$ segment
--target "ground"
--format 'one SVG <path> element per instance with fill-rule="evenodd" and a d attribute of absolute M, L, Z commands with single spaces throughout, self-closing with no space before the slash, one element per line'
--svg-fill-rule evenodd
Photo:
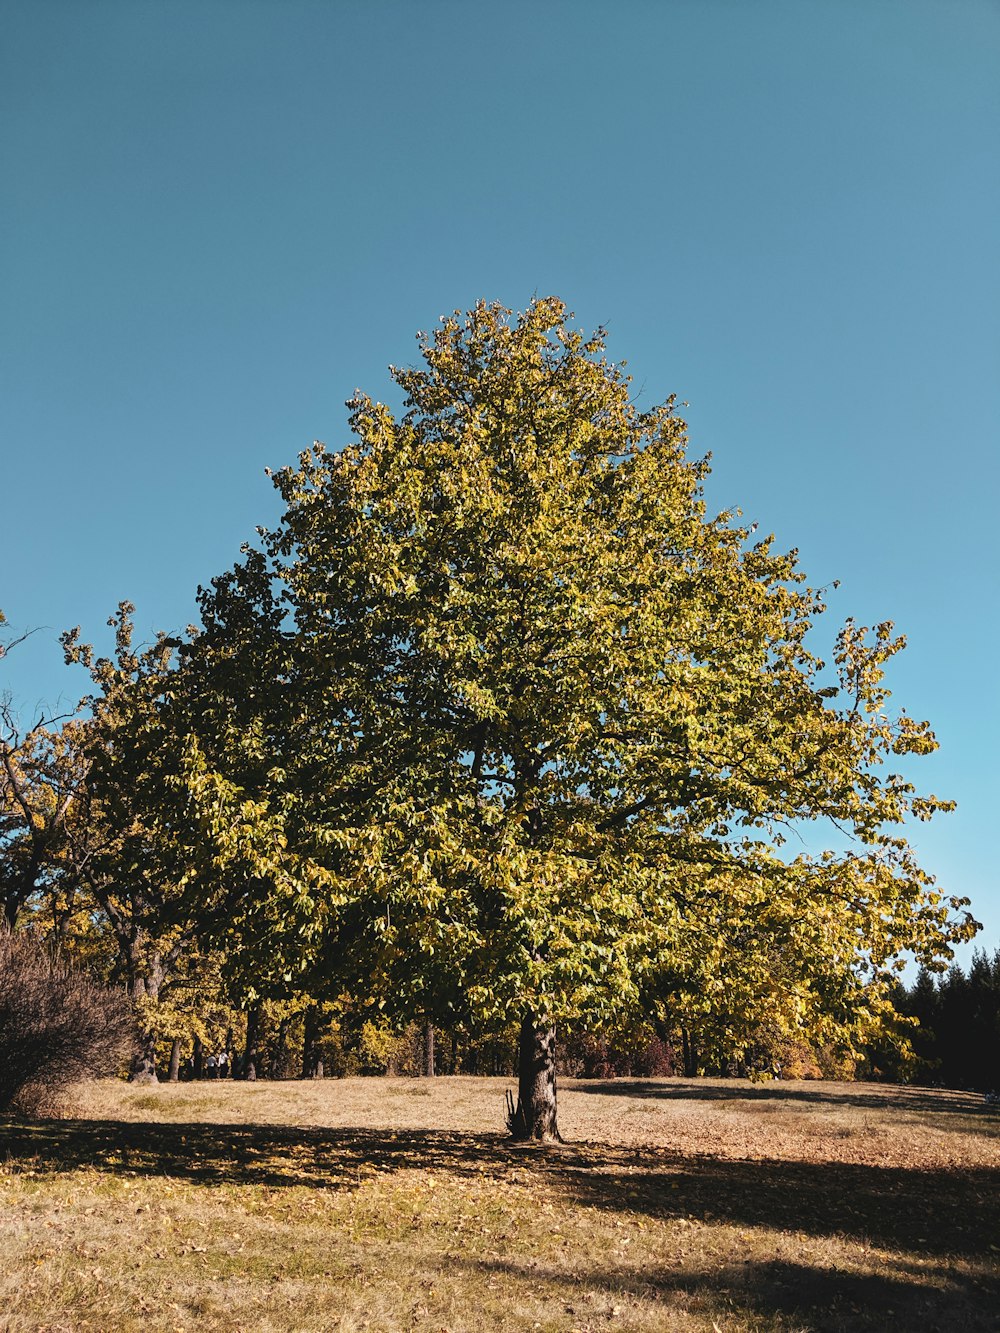
<path fill-rule="evenodd" d="M 737 1333 L 741 1330 L 942 1332 L 1000 1329 L 1000 1115 L 975 1094 L 845 1083 L 747 1083 L 735 1080 L 566 1081 L 559 1094 L 564 1147 L 513 1146 L 503 1133 L 505 1079 L 442 1078 L 433 1080 L 353 1079 L 308 1083 L 163 1085 L 139 1090 L 114 1081 L 78 1089 L 60 1119 L 0 1118 L 0 1329 L 3 1333 L 240 1330 L 256 1333 L 536 1330 L 557 1333 L 627 1330 Z"/>

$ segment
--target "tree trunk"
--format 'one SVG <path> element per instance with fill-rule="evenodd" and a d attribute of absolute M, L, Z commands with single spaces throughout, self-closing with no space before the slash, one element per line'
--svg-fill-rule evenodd
<path fill-rule="evenodd" d="M 257 1081 L 258 1047 L 261 1012 L 259 1004 L 254 1004 L 248 1012 L 247 1021 L 247 1033 L 242 1076 L 245 1081 Z"/>
<path fill-rule="evenodd" d="M 132 1058 L 128 1079 L 129 1083 L 148 1084 L 158 1082 L 155 1066 L 155 1061 L 149 1045 L 147 1043 L 142 1050 Z"/>
<path fill-rule="evenodd" d="M 268 1076 L 271 1080 L 283 1077 L 285 1069 L 287 1038 L 289 1020 L 286 1016 L 280 1020 L 275 1038 L 270 1050 L 268 1064 Z"/>
<path fill-rule="evenodd" d="M 15 929 L 18 915 L 21 904 L 21 900 L 18 895 L 11 893 L 5 897 L 4 904 L 4 914 L 7 929 L 12 933 Z"/>
<path fill-rule="evenodd" d="M 315 1079 L 324 1077 L 324 1064 L 319 1052 L 319 1042 L 321 1030 L 323 1026 L 323 1018 L 319 1005 L 313 1004 L 306 1012 L 304 1020 L 303 1056 L 301 1078 Z"/>
<path fill-rule="evenodd" d="M 156 1034 L 150 1030 L 142 1030 L 140 1048 L 132 1058 L 128 1080 L 133 1083 L 146 1084 L 158 1082 L 155 1064 Z M 131 989 L 133 1000 L 140 998 L 147 992 L 141 981 Z"/>
<path fill-rule="evenodd" d="M 133 1002 L 138 1003 L 146 998 L 156 1003 L 162 978 L 159 963 L 159 955 L 154 953 L 149 961 L 150 966 L 145 972 L 142 967 L 143 957 L 138 934 L 131 940 L 127 961 L 128 991 Z M 141 1048 L 132 1059 L 128 1081 L 144 1084 L 158 1082 L 155 1063 L 156 1032 L 144 1028 L 141 1035 Z"/>
<path fill-rule="evenodd" d="M 686 1078 L 696 1078 L 698 1071 L 698 1054 L 695 1044 L 686 1027 L 681 1028 L 684 1074 Z"/>
<path fill-rule="evenodd" d="M 180 1037 L 174 1037 L 172 1042 L 168 1068 L 168 1081 L 173 1082 L 179 1081 L 180 1065 L 181 1041 Z"/>
<path fill-rule="evenodd" d="M 556 1033 L 554 1024 L 529 1012 L 522 1021 L 519 1040 L 518 1061 L 518 1100 L 515 1108 L 509 1095 L 508 1123 L 513 1139 L 524 1141 L 562 1141 L 558 1130 L 555 1067 L 555 1045 Z"/>
<path fill-rule="evenodd" d="M 435 1077 L 435 1028 L 429 1019 L 425 1021 L 424 1034 L 424 1076 L 429 1077 Z"/>
<path fill-rule="evenodd" d="M 310 1079 L 322 1076 L 322 1063 L 319 1059 L 317 1047 L 320 1028 L 320 1011 L 318 1005 L 313 1004 L 309 1006 L 304 1015 L 303 1048 L 301 1074 L 302 1079 Z"/>
<path fill-rule="evenodd" d="M 193 1078 L 200 1081 L 204 1075 L 204 1052 L 202 1039 L 199 1035 L 195 1035 L 193 1041 L 193 1053 L 192 1060 Z"/>

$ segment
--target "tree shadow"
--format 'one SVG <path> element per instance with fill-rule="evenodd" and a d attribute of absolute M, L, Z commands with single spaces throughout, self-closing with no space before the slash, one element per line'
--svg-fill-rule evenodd
<path fill-rule="evenodd" d="M 739 1102 L 796 1102 L 818 1106 L 887 1110 L 904 1113 L 973 1117 L 983 1122 L 976 1126 L 977 1132 L 1000 1133 L 1000 1113 L 978 1093 L 904 1085 L 886 1085 L 885 1092 L 873 1084 L 812 1084 L 777 1080 L 754 1084 L 746 1081 L 720 1082 L 626 1079 L 609 1080 L 572 1080 L 572 1092 L 672 1101 Z"/>
<path fill-rule="evenodd" d="M 160 1123 L 101 1120 L 13 1120 L 0 1120 L 0 1154 L 11 1168 L 53 1173 L 84 1167 L 150 1177 L 171 1177 L 195 1182 L 338 1189 L 355 1188 L 372 1173 L 422 1169 L 469 1177 L 487 1171 L 499 1181 L 533 1175 L 573 1201 L 598 1210 L 800 1232 L 815 1237 L 841 1236 L 871 1245 L 929 1255 L 996 1260 L 1000 1241 L 1000 1168 L 913 1169 L 856 1163 L 733 1159 L 591 1143 L 543 1149 L 515 1145 L 503 1136 L 426 1131 L 385 1131 L 250 1124 Z"/>
<path fill-rule="evenodd" d="M 691 1309 L 769 1318 L 780 1316 L 813 1333 L 877 1333 L 888 1328 L 920 1329 L 922 1333 L 995 1333 L 998 1323 L 996 1311 L 1000 1306 L 1000 1279 L 982 1279 L 944 1267 L 922 1267 L 917 1273 L 901 1264 L 893 1273 L 844 1272 L 832 1266 L 784 1261 L 729 1262 L 710 1269 L 644 1269 L 640 1272 L 611 1267 L 579 1267 L 571 1271 L 526 1263 L 455 1258 L 451 1262 L 487 1277 L 497 1277 L 514 1286 L 542 1281 L 563 1287 L 569 1313 L 583 1313 L 586 1289 L 599 1288 L 618 1297 L 676 1303 L 687 1298 Z"/>
<path fill-rule="evenodd" d="M 871 1245 L 929 1255 L 996 1259 L 1000 1222 L 1000 1168 L 972 1167 L 922 1169 L 823 1161 L 737 1160 L 701 1155 L 688 1158 L 654 1149 L 641 1149 L 631 1156 L 619 1149 L 617 1167 L 608 1160 L 616 1150 L 604 1149 L 602 1169 L 566 1162 L 562 1170 L 563 1182 L 577 1200 L 597 1208 L 635 1212 L 662 1219 L 681 1218 L 802 1233 L 815 1237 L 841 1236 Z"/>
<path fill-rule="evenodd" d="M 366 1171 L 386 1172 L 435 1166 L 460 1173 L 473 1172 L 503 1148 L 504 1136 L 355 1129 L 332 1129 L 248 1123 L 160 1122 L 67 1120 L 19 1120 L 0 1126 L 0 1156 L 15 1161 L 26 1161 L 35 1172 L 55 1172 L 88 1166 L 116 1173 L 168 1177 L 200 1183 L 222 1183 L 290 1187 L 337 1188 L 358 1186 Z"/>
<path fill-rule="evenodd" d="M 215 1183 L 352 1190 L 374 1175 L 416 1169 L 457 1176 L 530 1182 L 558 1192 L 569 1202 L 612 1214 L 760 1229 L 818 1239 L 834 1237 L 887 1252 L 884 1272 L 840 1271 L 832 1264 L 724 1257 L 718 1266 L 641 1268 L 595 1262 L 595 1254 L 582 1254 L 572 1269 L 544 1270 L 528 1258 L 453 1256 L 449 1261 L 525 1288 L 542 1278 L 566 1286 L 567 1300 L 576 1300 L 584 1283 L 609 1293 L 751 1318 L 781 1317 L 818 1333 L 873 1333 L 892 1326 L 942 1332 L 997 1330 L 1000 1289 L 996 1247 L 1000 1236 L 1000 1169 L 972 1168 L 924 1170 L 825 1162 L 736 1160 L 588 1143 L 543 1149 L 519 1146 L 502 1136 L 425 1131 L 384 1131 L 247 1124 L 159 1123 L 100 1120 L 18 1120 L 0 1119 L 0 1154 L 12 1169 L 46 1175 L 88 1166 L 111 1173 Z"/>

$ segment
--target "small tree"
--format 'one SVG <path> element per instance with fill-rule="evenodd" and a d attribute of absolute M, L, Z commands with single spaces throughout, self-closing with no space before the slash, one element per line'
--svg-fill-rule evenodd
<path fill-rule="evenodd" d="M 16 1102 L 24 1108 L 44 1105 L 55 1092 L 82 1078 L 115 1072 L 133 1053 L 138 1035 L 133 1011 L 125 996 L 105 989 L 65 964 L 29 935 L 1 931 L 0 936 L 0 1111 Z"/>

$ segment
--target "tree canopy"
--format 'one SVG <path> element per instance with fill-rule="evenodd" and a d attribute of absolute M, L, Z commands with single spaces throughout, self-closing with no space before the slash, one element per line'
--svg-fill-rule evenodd
<path fill-rule="evenodd" d="M 889 621 L 866 629 L 848 620 L 832 638 L 830 666 L 813 650 L 825 594 L 808 586 L 795 559 L 728 512 L 710 515 L 702 491 L 708 463 L 691 459 L 675 400 L 640 408 L 623 367 L 607 361 L 603 331 L 580 333 L 559 300 L 541 298 L 520 315 L 483 302 L 420 338 L 421 365 L 391 372 L 405 402 L 400 414 L 360 393 L 349 403 L 353 440 L 337 451 L 318 443 L 273 477 L 286 507 L 281 523 L 202 596 L 204 630 L 183 650 L 180 677 L 197 682 L 198 709 L 188 713 L 184 789 L 208 843 L 188 887 L 224 906 L 227 926 L 288 974 L 304 970 L 371 987 L 387 1005 L 444 1019 L 462 1010 L 488 1022 L 516 1013 L 522 1025 L 521 1098 L 512 1127 L 535 1138 L 557 1133 L 551 1062 L 553 1024 L 569 1019 L 603 1020 L 641 1002 L 750 1013 L 765 1003 L 788 1025 L 850 1045 L 877 1024 L 895 959 L 906 950 L 931 963 L 972 930 L 963 899 L 945 897 L 912 857 L 904 825 L 949 807 L 893 771 L 894 759 L 929 753 L 937 746 L 929 724 L 889 711 L 884 666 L 904 645 Z M 827 820 L 850 850 L 790 856 L 784 844 L 789 829 Z"/>

